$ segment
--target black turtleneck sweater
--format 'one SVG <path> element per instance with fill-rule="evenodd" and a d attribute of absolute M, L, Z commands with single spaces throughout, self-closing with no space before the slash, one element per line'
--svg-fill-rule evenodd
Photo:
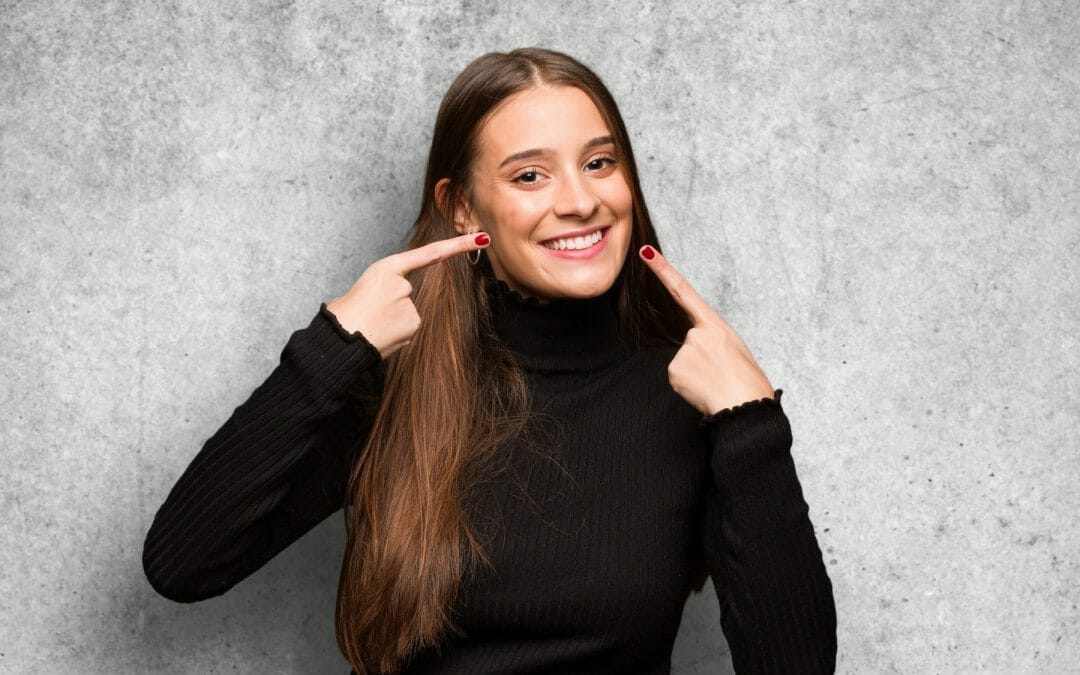
<path fill-rule="evenodd" d="M 673 645 L 698 561 L 705 560 L 721 607 L 721 622 L 737 672 L 832 672 L 836 659 L 836 620 L 832 592 L 790 453 L 792 437 L 779 398 L 753 401 L 703 417 L 670 388 L 666 371 L 676 347 L 636 349 L 621 340 L 613 290 L 597 298 L 538 304 L 490 277 L 487 283 L 496 332 L 524 369 L 537 416 L 532 443 L 510 443 L 508 468 L 468 505 L 469 516 L 485 542 L 495 570 L 464 584 L 453 611 L 465 634 L 404 664 L 404 673 L 669 673 Z M 206 442 L 159 509 L 144 545 L 144 568 L 153 588 L 166 597 L 186 603 L 222 594 L 343 505 L 347 472 L 370 424 L 383 378 L 381 357 L 362 335 L 345 331 L 324 303 L 308 327 L 292 333 L 273 372 Z"/>

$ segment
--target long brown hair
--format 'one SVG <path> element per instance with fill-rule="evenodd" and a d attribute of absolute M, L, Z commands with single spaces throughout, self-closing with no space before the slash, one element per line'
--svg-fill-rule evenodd
<path fill-rule="evenodd" d="M 495 337 L 481 275 L 460 256 L 409 274 L 422 326 L 408 344 L 387 358 L 383 398 L 349 480 L 350 507 L 346 509 L 348 535 L 337 598 L 336 629 L 339 646 L 357 673 L 395 672 L 403 661 L 423 648 L 437 646 L 447 631 L 457 631 L 450 610 L 464 579 L 488 560 L 465 515 L 464 502 L 495 463 L 496 449 L 523 431 L 530 401 L 521 371 Z M 412 228 L 408 249 L 454 236 L 454 205 L 468 203 L 469 181 L 480 129 L 499 103 L 530 86 L 545 85 L 575 86 L 591 97 L 611 131 L 620 165 L 633 195 L 633 217 L 630 251 L 624 264 L 618 306 L 624 333 L 637 345 L 681 343 L 690 325 L 688 317 L 635 253 L 645 243 L 660 249 L 643 197 L 627 131 L 612 95 L 594 72 L 569 56 L 549 50 L 530 48 L 483 55 L 463 69 L 445 94 L 436 119 L 424 183 L 420 212 Z M 448 177 L 449 190 L 441 209 L 434 196 L 437 182 Z M 694 586 L 700 590 L 705 575 L 700 574 Z"/>

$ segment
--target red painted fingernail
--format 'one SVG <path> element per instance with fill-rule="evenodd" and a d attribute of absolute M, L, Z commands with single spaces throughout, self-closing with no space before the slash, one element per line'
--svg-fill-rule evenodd
<path fill-rule="evenodd" d="M 477 245 L 484 246 L 488 245 L 490 243 L 490 239 L 488 235 L 484 234 L 480 234 L 474 240 Z"/>
<path fill-rule="evenodd" d="M 641 253 L 642 257 L 647 260 L 652 260 L 656 254 L 655 249 L 649 245 L 642 246 Z"/>

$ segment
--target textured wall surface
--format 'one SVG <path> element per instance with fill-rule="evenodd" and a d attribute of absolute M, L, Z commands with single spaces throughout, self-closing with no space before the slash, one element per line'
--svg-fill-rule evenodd
<path fill-rule="evenodd" d="M 142 537 L 168 490 L 203 442 L 271 371 L 290 332 L 306 325 L 321 303 L 345 291 L 369 262 L 398 248 L 415 213 L 427 143 L 439 98 L 455 73 L 481 52 L 535 44 L 568 51 L 596 69 L 616 94 L 631 131 L 649 202 L 667 253 L 743 337 L 784 398 L 795 433 L 795 458 L 836 592 L 841 672 L 1067 672 L 1080 663 L 1080 353 L 1077 261 L 1080 256 L 1080 6 L 1071 0 L 718 2 L 479 3 L 103 2 L 44 2 L 0 1 L 0 561 L 0 672 L 346 672 L 334 642 L 332 614 L 342 542 L 341 521 L 333 517 L 224 597 L 184 607 L 155 596 L 140 571 Z M 714 596 L 708 590 L 689 601 L 673 659 L 676 674 L 731 672 Z"/>

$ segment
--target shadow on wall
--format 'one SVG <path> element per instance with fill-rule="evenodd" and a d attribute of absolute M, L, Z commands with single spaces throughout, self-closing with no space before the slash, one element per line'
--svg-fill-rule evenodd
<path fill-rule="evenodd" d="M 133 582 L 141 586 L 125 600 L 138 606 L 135 611 L 107 615 L 132 616 L 136 644 L 126 658 L 119 649 L 116 658 L 131 660 L 131 664 L 151 665 L 154 672 L 247 672 L 253 664 L 262 664 L 274 672 L 305 673 L 349 673 L 349 667 L 337 647 L 334 631 L 334 614 L 338 577 L 345 540 L 343 519 L 339 511 L 224 595 L 193 604 L 178 604 L 156 595 L 143 576 Z M 126 672 L 120 662 L 116 672 Z"/>
<path fill-rule="evenodd" d="M 686 603 L 672 655 L 672 675 L 734 675 L 729 648 L 721 628 L 719 603 L 710 577 L 700 593 L 691 593 Z"/>

